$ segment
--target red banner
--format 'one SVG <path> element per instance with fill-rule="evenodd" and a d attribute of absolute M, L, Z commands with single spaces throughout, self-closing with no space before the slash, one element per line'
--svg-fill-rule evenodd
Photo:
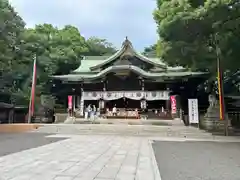
<path fill-rule="evenodd" d="M 176 100 L 176 96 L 170 96 L 171 104 L 171 112 L 172 114 L 176 114 L 177 113 Z"/>
<path fill-rule="evenodd" d="M 220 120 L 224 120 L 225 119 L 224 115 L 225 117 L 224 111 L 225 111 L 224 107 L 225 109 L 224 104 L 224 99 L 223 95 L 224 97 L 223 84 L 222 80 L 223 78 L 221 66 L 219 58 L 218 60 L 218 86 L 219 98 L 219 102 L 220 110 L 219 108 L 220 113 L 219 111 L 220 115 Z"/>
<path fill-rule="evenodd" d="M 72 96 L 68 96 L 68 109 L 72 109 Z"/>
<path fill-rule="evenodd" d="M 31 118 L 33 117 L 35 108 L 35 96 L 36 80 L 37 80 L 36 77 L 36 56 L 34 57 L 33 70 L 32 83 L 31 92 L 29 104 L 28 117 L 28 123 L 31 123 Z"/>

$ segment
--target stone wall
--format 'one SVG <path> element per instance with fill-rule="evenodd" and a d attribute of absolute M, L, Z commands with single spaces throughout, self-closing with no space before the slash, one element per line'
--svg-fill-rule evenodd
<path fill-rule="evenodd" d="M 55 123 L 62 123 L 67 119 L 68 115 L 67 113 L 56 113 L 55 116 Z"/>

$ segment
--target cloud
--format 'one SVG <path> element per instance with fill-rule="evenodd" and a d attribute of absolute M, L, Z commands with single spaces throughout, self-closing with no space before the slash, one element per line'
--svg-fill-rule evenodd
<path fill-rule="evenodd" d="M 36 24 L 46 23 L 50 23 L 56 26 L 61 27 L 67 24 L 77 26 L 82 34 L 87 37 L 94 36 L 105 38 L 119 48 L 126 35 L 131 40 L 136 49 L 141 50 L 146 46 L 150 45 L 156 42 L 157 38 L 156 31 L 156 26 L 152 16 L 152 13 L 156 3 L 154 0 L 10 0 L 10 2 L 30 28 Z"/>

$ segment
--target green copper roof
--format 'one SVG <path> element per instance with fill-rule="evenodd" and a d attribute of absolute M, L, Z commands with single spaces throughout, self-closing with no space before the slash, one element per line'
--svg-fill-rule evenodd
<path fill-rule="evenodd" d="M 140 60 L 148 63 L 160 68 L 165 69 L 167 68 L 167 65 L 162 61 L 158 58 L 148 58 L 137 52 L 134 49 L 131 42 L 127 39 L 123 42 L 121 49 L 116 52 L 115 54 L 108 56 L 87 56 L 81 61 L 81 65 L 77 69 L 72 72 L 75 73 L 85 73 L 96 72 L 98 71 L 100 67 L 117 59 L 118 58 L 119 58 L 125 54 L 131 55 L 136 57 Z"/>
<path fill-rule="evenodd" d="M 53 76 L 53 78 L 69 81 L 84 81 L 93 80 L 99 78 L 101 78 L 110 72 L 114 72 L 120 70 L 129 70 L 145 78 L 154 80 L 165 79 L 172 79 L 176 78 L 177 79 L 186 77 L 191 76 L 198 76 L 206 73 L 201 72 L 191 72 L 184 68 L 179 66 L 175 67 L 170 67 L 165 64 L 161 59 L 157 58 L 149 58 L 135 51 L 130 41 L 127 38 L 123 43 L 121 49 L 114 54 L 109 56 L 88 56 L 84 57 L 81 61 L 81 65 L 69 75 Z M 147 71 L 142 69 L 139 67 L 132 65 L 121 65 L 121 63 L 118 65 L 112 65 L 104 69 L 100 67 L 114 61 L 117 59 L 120 61 L 122 60 L 124 61 L 126 57 L 128 58 L 129 56 L 138 58 L 139 60 L 153 65 L 153 68 Z"/>
<path fill-rule="evenodd" d="M 107 61 L 106 57 L 110 57 L 108 56 L 86 56 L 81 62 L 81 64 L 77 69 L 72 72 L 75 73 L 93 73 L 100 72 L 97 70 L 94 71 L 90 69 L 94 66 L 99 65 Z M 167 71 L 182 71 L 186 69 L 184 68 L 179 66 L 175 67 L 171 67 L 167 66 Z M 158 58 L 152 58 L 148 60 L 151 60 L 153 62 L 158 62 L 158 63 L 163 65 L 164 66 L 166 65 L 163 61 Z M 153 70 L 153 72 L 158 72 L 164 70 L 160 67 L 155 67 Z"/>
<path fill-rule="evenodd" d="M 94 66 L 103 62 L 105 60 L 83 60 L 82 59 L 81 64 L 77 69 L 72 72 L 75 73 L 89 73 L 93 72 L 93 73 L 97 71 L 91 71 L 90 68 Z"/>
<path fill-rule="evenodd" d="M 121 49 L 111 56 L 106 59 L 106 60 L 99 64 L 97 64 L 90 69 L 92 70 L 97 69 L 104 65 L 113 61 L 117 59 L 115 58 L 120 58 L 121 56 L 128 55 L 137 57 L 140 60 L 148 63 L 158 67 L 165 68 L 167 67 L 166 64 L 162 63 L 162 62 L 155 59 L 150 59 L 143 55 L 135 51 L 135 49 L 133 47 L 131 42 L 126 38 L 126 39 L 122 44 Z"/>
<path fill-rule="evenodd" d="M 111 56 L 86 56 L 85 55 L 84 60 L 102 60 L 100 61 L 105 60 Z"/>
<path fill-rule="evenodd" d="M 86 80 L 91 80 L 99 78 L 105 75 L 110 72 L 113 72 L 117 70 L 130 70 L 144 77 L 149 78 L 155 78 L 174 77 L 179 77 L 196 76 L 201 75 L 206 73 L 200 72 L 188 72 L 190 71 L 183 72 L 168 72 L 154 73 L 145 71 L 140 68 L 136 66 L 130 65 L 120 65 L 118 66 L 113 66 L 109 67 L 98 73 L 94 74 L 73 74 L 57 76 L 54 76 L 54 78 L 60 79 L 68 81 L 82 81 L 88 79 Z"/>

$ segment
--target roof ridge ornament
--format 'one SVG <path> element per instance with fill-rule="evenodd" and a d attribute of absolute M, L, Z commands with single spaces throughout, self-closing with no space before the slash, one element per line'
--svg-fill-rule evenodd
<path fill-rule="evenodd" d="M 130 57 L 134 55 L 135 53 L 134 49 L 133 48 L 132 43 L 128 40 L 128 36 L 126 36 L 125 40 L 122 45 L 123 52 L 121 56 L 120 55 L 120 59 L 127 59 L 130 55 Z"/>
<path fill-rule="evenodd" d="M 122 44 L 123 47 L 126 47 L 131 46 L 132 48 L 132 45 L 131 40 L 130 42 L 127 35 L 125 38 L 125 40 Z"/>

